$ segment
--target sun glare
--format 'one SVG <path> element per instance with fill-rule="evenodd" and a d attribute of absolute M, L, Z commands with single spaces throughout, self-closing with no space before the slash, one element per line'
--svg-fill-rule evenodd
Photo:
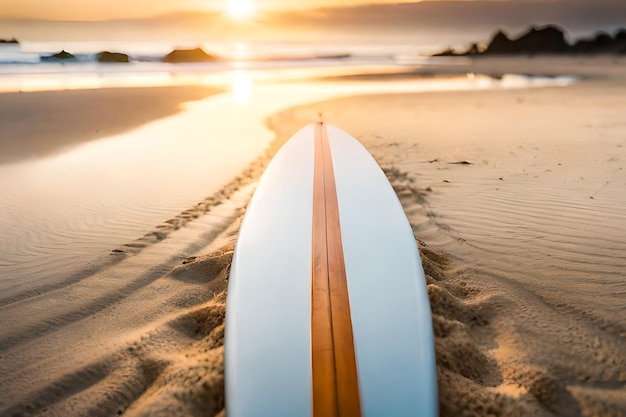
<path fill-rule="evenodd" d="M 227 0 L 226 11 L 229 17 L 234 20 L 245 20 L 250 18 L 254 14 L 255 10 L 254 0 Z"/>
<path fill-rule="evenodd" d="M 235 102 L 241 105 L 249 104 L 252 96 L 252 92 L 253 84 L 250 74 L 244 71 L 240 70 L 236 70 L 231 73 L 231 87 Z"/>

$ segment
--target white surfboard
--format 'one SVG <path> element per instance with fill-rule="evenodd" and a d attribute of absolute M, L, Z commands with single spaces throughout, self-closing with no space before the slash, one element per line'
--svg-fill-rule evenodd
<path fill-rule="evenodd" d="M 248 207 L 241 227 L 231 268 L 227 301 L 225 348 L 226 408 L 229 417 L 437 416 L 437 388 L 432 320 L 425 279 L 413 233 L 395 193 L 377 163 L 356 139 L 334 126 L 319 123 L 306 126 L 285 143 L 268 166 Z"/>

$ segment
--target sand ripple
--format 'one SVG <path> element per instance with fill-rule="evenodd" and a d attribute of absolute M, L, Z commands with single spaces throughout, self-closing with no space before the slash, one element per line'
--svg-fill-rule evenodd
<path fill-rule="evenodd" d="M 441 415 L 582 415 L 592 410 L 599 415 L 618 415 L 624 408 L 623 384 L 626 379 L 622 319 L 614 297 L 621 286 L 619 278 L 623 265 L 624 244 L 619 238 L 620 228 L 606 227 L 589 234 L 589 225 L 596 219 L 595 200 L 582 199 L 570 204 L 567 197 L 517 184 L 508 192 L 499 179 L 492 184 L 502 192 L 481 196 L 473 185 L 466 187 L 449 185 L 455 198 L 438 198 L 435 191 L 415 188 L 409 175 L 391 167 L 387 172 L 403 202 L 418 236 L 430 238 L 455 251 L 452 257 L 422 242 L 420 248 L 427 277 L 436 339 Z M 620 205 L 602 204 L 608 218 L 623 219 Z M 446 213 L 446 218 L 434 214 L 433 207 Z M 544 348 L 545 340 L 553 340 L 549 351 Z"/>
<path fill-rule="evenodd" d="M 234 243 L 233 227 L 237 227 L 241 207 L 250 196 L 250 186 L 234 186 L 232 190 L 221 190 L 222 197 L 214 196 L 173 218 L 142 238 L 110 252 L 109 260 L 49 288 L 41 288 L 1 300 L 0 313 L 4 318 L 0 329 L 1 381 L 0 415 L 12 416 L 43 415 L 74 415 L 107 416 L 124 413 L 131 415 L 211 415 L 223 408 L 223 327 L 226 281 Z"/>

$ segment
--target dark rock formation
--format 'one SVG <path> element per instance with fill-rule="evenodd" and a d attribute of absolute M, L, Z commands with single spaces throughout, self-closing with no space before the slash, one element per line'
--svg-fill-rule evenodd
<path fill-rule="evenodd" d="M 490 55 L 506 55 L 523 54 L 527 55 L 542 54 L 555 54 L 568 52 L 569 46 L 565 39 L 564 31 L 556 26 L 550 25 L 542 28 L 532 28 L 526 33 L 519 38 L 512 40 L 508 38 L 504 32 L 500 31 L 496 34 L 488 46 L 484 53 Z"/>
<path fill-rule="evenodd" d="M 69 60 L 74 60 L 75 58 L 74 54 L 69 53 L 64 50 L 60 52 L 49 56 L 42 56 L 41 59 L 43 61 L 51 61 L 62 60 L 60 61 Z"/>
<path fill-rule="evenodd" d="M 4 40 L 6 39 L 0 39 L 0 44 L 19 44 L 18 40 L 15 38 L 11 38 L 13 39 Z"/>
<path fill-rule="evenodd" d="M 486 46 L 481 44 L 476 43 L 472 43 L 468 49 L 468 50 L 461 54 L 464 55 L 477 55 L 482 54 L 486 51 Z"/>
<path fill-rule="evenodd" d="M 466 56 L 470 56 L 483 54 L 485 50 L 485 46 L 481 44 L 476 43 L 472 43 L 468 49 L 464 52 L 456 52 L 453 48 L 449 48 L 439 53 L 433 55 L 431 56 L 438 57 L 443 57 Z"/>
<path fill-rule="evenodd" d="M 509 53 L 513 48 L 513 41 L 500 29 L 493 37 L 487 47 L 485 53 L 496 54 L 500 54 Z"/>
<path fill-rule="evenodd" d="M 180 63 L 203 62 L 208 62 L 217 60 L 216 56 L 208 54 L 201 48 L 189 49 L 191 50 L 178 49 L 171 52 L 164 58 L 164 62 L 171 63 Z"/>
<path fill-rule="evenodd" d="M 453 48 L 449 48 L 441 52 L 433 54 L 432 56 L 435 57 L 446 57 L 457 56 L 461 56 L 464 54 L 456 52 Z"/>
<path fill-rule="evenodd" d="M 127 54 L 111 52 L 107 51 L 104 51 L 97 54 L 97 58 L 98 62 L 105 63 L 129 63 L 129 57 Z"/>
<path fill-rule="evenodd" d="M 626 54 L 626 29 L 621 29 L 613 36 L 604 32 L 599 32 L 593 39 L 581 39 L 571 45 L 566 41 L 563 29 L 553 24 L 539 28 L 533 27 L 518 39 L 511 39 L 500 29 L 492 38 L 486 49 L 475 43 L 465 52 L 457 52 L 450 48 L 432 56 L 463 56 L 486 55 L 526 55 L 530 56 L 540 54 Z"/>
<path fill-rule="evenodd" d="M 590 39 L 582 39 L 577 41 L 571 48 L 571 52 L 577 54 L 626 54 L 626 29 L 621 29 L 614 37 L 604 32 L 598 32 L 594 38 Z"/>

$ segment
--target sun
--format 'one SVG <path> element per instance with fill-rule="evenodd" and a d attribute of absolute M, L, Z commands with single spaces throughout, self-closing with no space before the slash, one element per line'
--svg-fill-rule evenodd
<path fill-rule="evenodd" d="M 253 0 L 227 0 L 226 8 L 226 12 L 231 19 L 236 20 L 245 20 L 251 18 L 255 11 L 255 6 Z"/>

